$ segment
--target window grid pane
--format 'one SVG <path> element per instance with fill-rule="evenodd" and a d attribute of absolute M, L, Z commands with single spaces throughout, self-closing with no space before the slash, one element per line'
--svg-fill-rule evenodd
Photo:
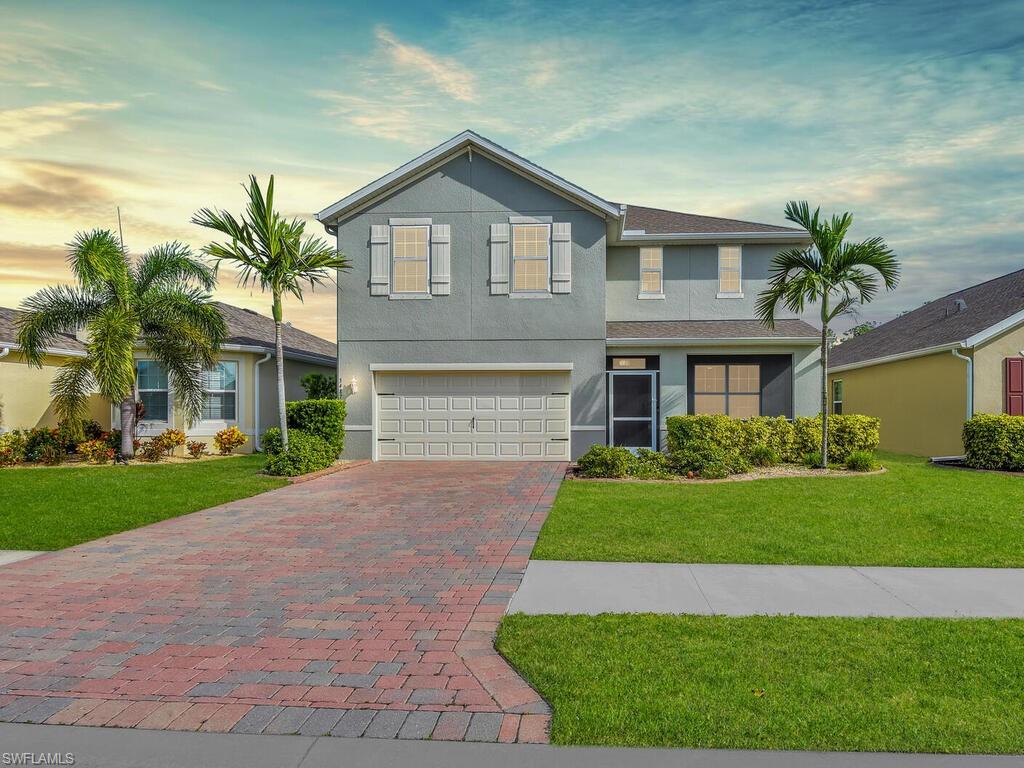
<path fill-rule="evenodd" d="M 759 395 L 740 394 L 730 394 L 728 398 L 728 415 L 733 418 L 743 419 L 756 417 L 760 415 L 760 399 Z"/>
<path fill-rule="evenodd" d="M 640 248 L 640 264 L 642 269 L 655 269 L 660 270 L 662 267 L 662 248 Z"/>
<path fill-rule="evenodd" d="M 697 394 L 694 398 L 694 412 L 698 415 L 706 415 L 713 414 L 724 415 L 726 412 L 726 395 L 717 395 Z"/>
<path fill-rule="evenodd" d="M 530 260 L 515 260 L 514 281 L 516 290 L 537 291 L 546 290 L 548 286 L 547 261 L 530 259 Z"/>
<path fill-rule="evenodd" d="M 392 226 L 393 283 L 392 288 L 393 293 L 427 293 L 428 289 L 429 228 L 424 226 Z"/>
<path fill-rule="evenodd" d="M 425 260 L 396 260 L 394 266 L 394 291 L 400 293 L 425 293 L 427 288 L 427 265 Z"/>
<path fill-rule="evenodd" d="M 550 233 L 548 225 L 544 224 L 512 224 L 513 238 L 512 248 L 513 258 L 513 291 L 545 291 L 549 290 L 548 277 L 548 265 L 550 253 Z"/>
<path fill-rule="evenodd" d="M 759 369 L 759 365 L 729 365 L 729 393 L 748 393 L 759 394 L 760 390 Z"/>
<path fill-rule="evenodd" d="M 140 391 L 139 397 L 144 407 L 143 421 L 168 421 L 168 396 L 167 391 L 150 390 L 152 391 Z"/>
<path fill-rule="evenodd" d="M 695 393 L 725 393 L 725 365 L 697 365 L 695 368 Z"/>
<path fill-rule="evenodd" d="M 760 366 L 755 364 L 695 365 L 694 370 L 694 414 L 725 414 L 731 417 L 742 419 L 760 416 L 761 401 L 760 390 Z"/>
<path fill-rule="evenodd" d="M 644 270 L 641 275 L 641 290 L 644 293 L 659 294 L 662 292 L 662 276 L 660 271 L 654 271 Z"/>
<path fill-rule="evenodd" d="M 719 247 L 719 293 L 741 293 L 741 251 L 740 247 Z"/>

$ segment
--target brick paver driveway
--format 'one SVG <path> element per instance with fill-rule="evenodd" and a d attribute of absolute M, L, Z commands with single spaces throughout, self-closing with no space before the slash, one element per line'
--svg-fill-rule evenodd
<path fill-rule="evenodd" d="M 418 463 L 371 464 L 0 568 L 0 721 L 219 731 L 509 741 L 545 741 L 550 710 L 493 649 L 494 629 L 520 577 L 565 468 L 555 463 Z"/>

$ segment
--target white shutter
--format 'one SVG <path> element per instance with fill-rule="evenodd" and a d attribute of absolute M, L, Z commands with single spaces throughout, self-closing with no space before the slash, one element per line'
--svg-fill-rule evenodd
<path fill-rule="evenodd" d="M 450 224 L 436 224 L 431 226 L 431 294 L 436 295 L 450 295 Z"/>
<path fill-rule="evenodd" d="M 490 294 L 509 294 L 509 251 L 510 225 L 506 223 L 495 223 L 490 226 Z"/>
<path fill-rule="evenodd" d="M 570 223 L 552 223 L 552 265 L 551 269 L 552 279 L 552 293 L 571 293 L 571 252 L 572 248 Z"/>
<path fill-rule="evenodd" d="M 390 225 L 372 225 L 370 241 L 370 294 L 375 296 L 388 295 L 390 290 Z"/>

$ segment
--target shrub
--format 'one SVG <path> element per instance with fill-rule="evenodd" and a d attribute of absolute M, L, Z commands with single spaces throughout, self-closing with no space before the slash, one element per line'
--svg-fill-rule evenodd
<path fill-rule="evenodd" d="M 308 373 L 299 380 L 306 393 L 306 400 L 316 400 L 337 399 L 336 379 L 332 376 L 326 376 L 320 373 Z"/>
<path fill-rule="evenodd" d="M 31 462 L 44 461 L 43 454 L 47 454 L 52 458 L 54 451 L 58 451 L 62 454 L 66 452 L 66 447 L 58 429 L 38 427 L 22 432 L 26 439 L 25 450 L 25 459 Z"/>
<path fill-rule="evenodd" d="M 307 433 L 299 429 L 294 429 L 289 432 L 289 441 L 288 450 L 268 455 L 265 471 L 269 474 L 293 477 L 324 469 L 332 465 L 336 457 L 333 447 L 319 436 Z"/>
<path fill-rule="evenodd" d="M 16 465 L 24 461 L 26 453 L 26 439 L 23 433 L 18 431 L 0 434 L 0 467 Z"/>
<path fill-rule="evenodd" d="M 775 464 L 791 455 L 793 443 L 793 425 L 784 417 L 757 417 L 740 421 L 742 436 L 742 447 L 744 455 L 756 464 L 753 460 L 753 451 L 759 446 L 769 448 L 777 457 Z"/>
<path fill-rule="evenodd" d="M 165 453 L 170 457 L 175 447 L 185 445 L 186 441 L 186 436 L 183 431 L 171 428 L 168 428 L 155 439 L 164 449 Z"/>
<path fill-rule="evenodd" d="M 797 417 L 792 421 L 793 438 L 788 459 L 793 462 L 806 463 L 806 459 L 809 454 L 816 454 L 820 455 L 822 446 L 821 439 L 821 424 L 820 417 Z"/>
<path fill-rule="evenodd" d="M 189 441 L 186 446 L 189 454 L 193 459 L 198 459 L 206 453 L 207 444 L 205 442 L 197 441 Z"/>
<path fill-rule="evenodd" d="M 1024 470 L 1024 416 L 977 414 L 964 424 L 962 434 L 965 453 L 965 464 L 973 468 L 1018 471 Z"/>
<path fill-rule="evenodd" d="M 801 463 L 810 468 L 820 468 L 822 463 L 822 455 L 820 451 L 809 451 L 802 456 Z"/>
<path fill-rule="evenodd" d="M 765 444 L 756 444 L 749 449 L 749 458 L 750 462 L 753 466 L 766 467 L 777 465 L 780 461 L 779 455 L 775 449 Z"/>
<path fill-rule="evenodd" d="M 578 461 L 578 466 L 581 475 L 587 477 L 596 477 L 617 478 L 626 477 L 635 458 L 627 448 L 594 444 Z"/>
<path fill-rule="evenodd" d="M 90 439 L 77 444 L 77 452 L 81 455 L 88 461 L 95 464 L 104 464 L 114 459 L 115 451 L 106 441 L 98 439 Z"/>
<path fill-rule="evenodd" d="M 722 415 L 669 416 L 667 423 L 669 453 L 676 468 L 684 472 L 692 471 L 705 475 L 705 469 L 725 466 L 730 473 L 742 471 L 749 465 L 742 456 L 743 436 L 741 421 Z"/>
<path fill-rule="evenodd" d="M 724 463 L 711 461 L 705 464 L 703 468 L 699 473 L 700 478 L 705 479 L 722 479 L 727 477 L 734 472 Z"/>
<path fill-rule="evenodd" d="M 37 452 L 37 460 L 43 464 L 52 466 L 59 465 L 64 459 L 66 452 L 62 444 L 46 443 Z"/>
<path fill-rule="evenodd" d="M 854 451 L 864 451 L 872 453 L 877 449 L 879 444 L 880 423 L 879 418 L 856 414 L 845 414 L 828 416 L 829 440 L 829 459 L 843 463 Z M 815 418 L 815 423 L 820 428 L 820 421 Z"/>
<path fill-rule="evenodd" d="M 857 450 L 851 452 L 846 459 L 845 465 L 846 469 L 856 472 L 868 472 L 874 470 L 877 466 L 875 459 L 874 454 L 868 451 L 861 450 Z"/>
<path fill-rule="evenodd" d="M 228 455 L 246 443 L 248 439 L 246 435 L 236 426 L 231 426 L 216 433 L 214 437 L 214 443 L 221 455 Z"/>
<path fill-rule="evenodd" d="M 261 449 L 268 455 L 275 455 L 281 452 L 282 448 L 282 438 L 280 428 L 276 427 L 272 427 L 265 432 L 261 439 Z"/>
<path fill-rule="evenodd" d="M 344 421 L 346 413 L 345 401 L 336 399 L 306 400 L 287 403 L 287 421 L 289 429 L 296 429 L 321 438 L 331 446 L 336 457 L 342 452 L 344 445 Z"/>
<path fill-rule="evenodd" d="M 672 462 L 666 454 L 642 447 L 633 458 L 630 468 L 630 475 L 642 479 L 664 479 L 674 476 Z"/>
<path fill-rule="evenodd" d="M 136 449 L 136 455 L 140 460 L 153 463 L 161 461 L 166 455 L 166 448 L 163 442 L 157 437 L 141 443 L 140 447 Z"/>

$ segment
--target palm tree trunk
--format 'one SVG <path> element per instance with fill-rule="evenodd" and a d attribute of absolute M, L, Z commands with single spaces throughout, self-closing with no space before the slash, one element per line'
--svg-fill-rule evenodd
<path fill-rule="evenodd" d="M 828 324 L 823 322 L 821 341 L 821 403 L 822 425 L 822 449 L 821 454 L 822 468 L 828 468 L 828 385 L 827 374 L 829 347 L 828 338 Z"/>
<path fill-rule="evenodd" d="M 122 400 L 119 405 L 120 412 L 121 432 L 121 455 L 125 458 L 132 458 L 134 455 L 134 445 L 133 441 L 134 429 L 134 421 L 136 409 L 134 395 Z"/>
<path fill-rule="evenodd" d="M 282 449 L 287 452 L 288 444 L 288 434 L 287 427 L 284 370 L 283 352 L 282 321 L 283 317 L 282 300 L 280 295 L 275 294 L 274 299 L 273 312 L 275 324 L 276 367 L 279 423 L 282 437 Z"/>

